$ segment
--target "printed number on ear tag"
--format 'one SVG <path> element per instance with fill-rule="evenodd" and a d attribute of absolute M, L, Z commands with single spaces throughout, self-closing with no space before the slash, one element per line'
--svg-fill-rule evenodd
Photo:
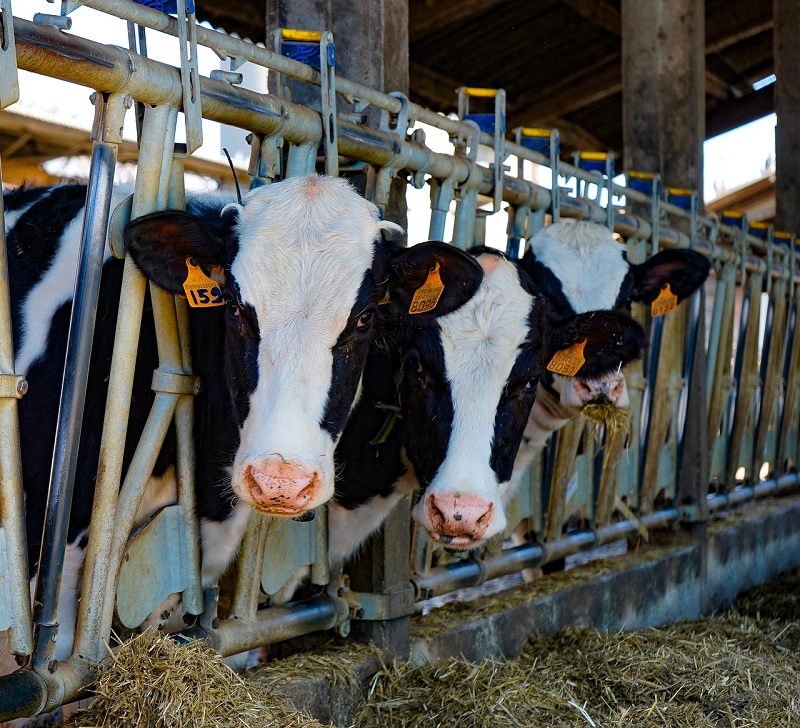
<path fill-rule="evenodd" d="M 192 258 L 187 258 L 186 263 L 188 271 L 183 286 L 189 305 L 195 308 L 218 306 L 225 304 L 218 283 L 204 274 L 199 265 L 192 265 Z"/>
<path fill-rule="evenodd" d="M 549 371 L 566 376 L 572 377 L 577 373 L 585 362 L 585 358 L 583 353 L 588 339 L 584 339 L 563 350 L 557 351 L 548 364 L 546 368 Z"/>
<path fill-rule="evenodd" d="M 429 273 L 427 278 L 423 285 L 417 289 L 413 297 L 408 313 L 413 314 L 427 313 L 435 308 L 443 292 L 445 287 L 441 280 L 439 272 L 440 265 L 437 261 L 432 269 Z"/>
<path fill-rule="evenodd" d="M 676 294 L 672 293 L 671 288 L 669 284 L 665 284 L 655 300 L 651 304 L 651 317 L 657 317 L 663 315 L 677 307 L 678 303 L 678 298 Z"/>

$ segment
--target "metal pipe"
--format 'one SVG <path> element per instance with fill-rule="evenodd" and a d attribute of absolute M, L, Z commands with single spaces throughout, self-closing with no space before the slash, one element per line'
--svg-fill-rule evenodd
<path fill-rule="evenodd" d="M 42 678 L 32 670 L 22 669 L 8 675 L 0 676 L 0 721 L 7 721 L 22 716 L 34 716 L 43 710 L 47 694 L 47 690 Z"/>
<path fill-rule="evenodd" d="M 90 85 L 103 92 L 120 91 L 150 105 L 182 103 L 178 69 L 141 57 L 127 50 L 77 38 L 51 28 L 14 18 L 19 68 L 84 85 Z M 301 106 L 284 102 L 272 96 L 234 87 L 224 82 L 200 77 L 204 117 L 266 135 L 280 135 L 292 144 L 309 144 L 317 148 L 322 138 L 320 114 Z M 383 167 L 397 156 L 402 154 L 410 171 L 424 170 L 437 179 L 453 178 L 454 183 L 462 183 L 470 176 L 470 168 L 463 159 L 430 151 L 420 144 L 399 141 L 394 134 L 362 127 L 344 118 L 339 118 L 339 152 Z M 551 191 L 516 177 L 504 176 L 503 198 L 512 205 L 526 204 L 533 210 L 548 209 Z M 605 220 L 605 211 L 591 201 L 563 198 L 563 216 Z M 641 237 L 649 235 L 650 223 L 631 215 L 615 215 L 615 228 L 621 235 Z M 659 228 L 659 245 L 663 247 L 689 246 L 688 237 L 675 230 Z M 432 118 L 415 117 L 454 133 L 465 133 L 467 126 L 428 111 Z M 719 261 L 736 258 L 732 251 L 698 240 L 698 250 Z M 550 160 L 509 142 L 507 149 L 523 158 L 547 164 Z M 493 188 L 492 169 L 479 167 L 481 177 L 479 192 L 490 195 Z M 396 113 L 401 109 L 399 99 L 370 91 L 384 101 L 376 105 Z M 747 268 L 764 273 L 767 264 L 757 258 L 748 255 Z M 91 0 L 94 7 L 118 8 L 116 0 Z M 230 38 L 235 42 L 240 57 L 246 57 L 244 50 L 258 47 Z M 679 217 L 686 217 L 685 211 L 664 203 L 662 208 Z M 635 192 L 624 187 L 615 187 L 615 193 L 636 199 Z M 169 19 L 163 13 L 126 2 L 131 7 Z M 748 240 L 755 251 L 763 249 L 763 242 L 748 235 Z M 776 264 L 774 276 L 785 278 L 789 275 L 784 266 Z M 734 235 L 734 229 L 724 225 L 718 227 L 724 235 Z M 564 162 L 562 166 L 566 174 L 581 173 Z M 341 80 L 337 78 L 337 88 L 346 93 Z M 714 221 L 709 218 L 703 223 L 710 227 Z M 214 34 L 214 41 L 228 36 Z"/>
<path fill-rule="evenodd" d="M 93 147 L 86 205 L 81 236 L 81 245 L 70 322 L 60 404 L 34 599 L 34 668 L 46 668 L 53 659 L 57 626 L 58 600 L 80 438 L 93 337 L 112 191 L 117 148 L 115 144 L 96 142 Z"/>
<path fill-rule="evenodd" d="M 0 400 L 0 430 L 4 434 L 0 441 L 0 501 L 2 505 L 0 516 L 5 538 L 9 570 L 6 582 L 10 599 L 11 616 L 8 648 L 13 653 L 29 655 L 33 649 L 26 529 L 25 525 L 19 425 L 17 399 L 3 396 Z M 0 375 L 11 377 L 15 375 L 8 263 L 5 230 L 4 206 L 0 203 Z M 19 397 L 28 386 L 21 380 L 16 383 L 16 393 Z"/>
<path fill-rule="evenodd" d="M 785 495 L 800 487 L 800 473 L 788 473 L 773 479 L 763 481 L 751 486 L 741 486 L 727 493 L 716 493 L 708 497 L 709 511 L 714 512 L 731 508 L 753 501 L 768 497 Z"/>
<path fill-rule="evenodd" d="M 577 531 L 543 545 L 527 544 L 505 550 L 496 556 L 481 560 L 469 559 L 432 569 L 425 574 L 411 577 L 411 581 L 415 589 L 417 602 L 455 590 L 479 585 L 489 580 L 528 568 L 552 562 L 581 551 L 585 551 L 637 533 L 641 527 L 649 529 L 660 527 L 678 520 L 680 512 L 675 508 L 669 508 L 643 516 L 637 523 L 629 520 L 619 522 L 591 531 Z"/>
<path fill-rule="evenodd" d="M 184 631 L 180 635 L 192 639 L 204 639 L 210 642 L 213 647 L 224 656 L 237 654 L 262 645 L 273 643 L 313 632 L 333 628 L 348 615 L 347 605 L 340 599 L 327 595 L 321 595 L 310 599 L 259 610 L 252 621 L 238 620 L 225 620 L 215 629 L 206 631 L 196 627 Z"/>
<path fill-rule="evenodd" d="M 115 594 L 106 591 L 115 525 L 115 517 L 123 460 L 146 283 L 144 276 L 129 257 L 125 261 L 100 451 L 94 503 L 84 568 L 84 580 L 78 618 L 74 652 L 91 660 L 103 658 L 104 650 L 101 626 L 105 609 L 104 600 L 113 602 Z M 145 114 L 143 143 L 140 151 L 139 166 L 131 215 L 137 217 L 155 208 L 157 197 L 157 182 L 163 162 L 163 143 L 169 127 L 170 111 L 169 107 L 148 107 Z"/>

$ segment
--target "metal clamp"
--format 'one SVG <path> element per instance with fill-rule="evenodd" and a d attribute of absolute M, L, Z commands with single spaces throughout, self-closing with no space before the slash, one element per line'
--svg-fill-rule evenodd
<path fill-rule="evenodd" d="M 698 234 L 698 209 L 699 201 L 698 194 L 696 190 L 681 188 L 667 187 L 665 191 L 666 201 L 688 212 L 690 217 L 689 226 L 689 246 L 692 251 L 696 249 Z"/>
<path fill-rule="evenodd" d="M 23 375 L 5 374 L 0 374 L 0 399 L 20 399 L 28 392 L 28 383 Z"/>
<path fill-rule="evenodd" d="M 335 69 L 335 44 L 331 31 L 314 31 L 280 28 L 275 31 L 275 49 L 280 54 L 319 69 L 320 73 L 320 94 L 326 175 L 337 176 L 339 172 L 338 159 L 337 105 L 336 98 Z M 292 99 L 287 75 L 279 74 L 279 96 L 287 100 Z"/>
<path fill-rule="evenodd" d="M 191 154 L 203 144 L 202 128 L 202 117 L 197 56 L 197 43 L 196 22 L 193 4 L 190 0 L 177 0 L 178 35 L 180 47 L 181 69 L 181 79 L 183 102 L 182 109 L 184 113 L 186 132 L 187 153 Z"/>
<path fill-rule="evenodd" d="M 626 174 L 628 186 L 635 190 L 649 195 L 651 199 L 650 207 L 651 211 L 651 255 L 655 255 L 658 251 L 659 247 L 660 210 L 661 192 L 661 180 L 660 175 L 647 172 L 633 171 L 628 171 Z"/>
<path fill-rule="evenodd" d="M 20 95 L 16 54 L 11 0 L 0 0 L 0 109 L 8 107 L 17 101 Z"/>
<path fill-rule="evenodd" d="M 409 103 L 407 96 L 400 92 L 392 92 L 388 95 L 401 101 L 401 109 L 394 117 L 393 122 L 389 112 L 385 109 L 381 111 L 379 129 L 398 138 L 393 144 L 393 154 L 389 161 L 380 168 L 377 175 L 374 192 L 374 201 L 383 215 L 388 204 L 390 192 L 391 180 L 395 175 L 398 169 L 404 168 L 407 161 L 403 153 L 403 143 L 406 139 L 409 123 L 408 109 Z M 424 181 L 424 171 L 422 177 Z"/>
<path fill-rule="evenodd" d="M 560 160 L 560 137 L 558 129 L 547 129 L 527 127 L 518 127 L 514 129 L 517 144 L 549 157 L 549 165 L 551 172 L 551 202 L 549 211 L 553 222 L 557 222 L 560 218 L 560 195 L 559 178 L 560 172 L 559 168 Z M 522 160 L 520 160 L 519 178 L 523 178 L 522 171 Z"/>
<path fill-rule="evenodd" d="M 381 621 L 395 619 L 411 615 L 415 612 L 415 589 L 410 584 L 408 587 L 385 594 L 378 594 L 349 591 L 347 602 L 351 605 L 351 617 L 366 621 Z"/>
<path fill-rule="evenodd" d="M 494 164 L 493 169 L 493 203 L 492 214 L 500 210 L 503 197 L 503 189 L 505 166 L 506 94 L 504 89 L 497 89 L 466 87 L 461 87 L 457 89 L 458 97 L 458 115 L 461 120 L 475 122 L 481 131 L 493 135 Z M 494 113 L 469 113 L 469 101 L 470 97 L 477 98 L 494 98 Z"/>
<path fill-rule="evenodd" d="M 153 373 L 151 387 L 153 391 L 162 393 L 180 395 L 195 395 L 199 394 L 202 388 L 201 380 L 199 376 L 169 372 L 157 368 Z"/>
<path fill-rule="evenodd" d="M 735 228 L 736 232 L 734 239 L 734 243 L 738 245 L 740 259 L 739 263 L 740 267 L 740 285 L 745 286 L 746 274 L 747 238 L 748 222 L 746 213 L 738 210 L 723 210 L 720 214 L 720 222 Z"/>
<path fill-rule="evenodd" d="M 282 151 L 284 143 L 283 137 L 278 135 L 266 136 L 251 133 L 245 138 L 251 148 L 248 172 L 251 178 L 251 185 L 257 187 L 283 178 L 283 166 Z"/>
<path fill-rule="evenodd" d="M 614 231 L 614 208 L 612 200 L 613 194 L 614 158 L 612 154 L 603 152 L 577 151 L 573 154 L 574 165 L 583 171 L 596 173 L 604 182 L 602 186 L 606 189 L 607 196 L 606 207 L 606 224 L 610 230 Z M 600 186 L 598 184 L 598 199 Z M 582 186 L 585 187 L 585 181 Z"/>

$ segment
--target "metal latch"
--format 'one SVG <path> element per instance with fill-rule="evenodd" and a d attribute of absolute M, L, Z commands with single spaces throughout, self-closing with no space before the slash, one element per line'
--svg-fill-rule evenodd
<path fill-rule="evenodd" d="M 367 621 L 380 621 L 394 619 L 411 615 L 415 610 L 415 590 L 410 584 L 408 587 L 385 594 L 377 594 L 361 592 L 349 592 L 347 601 L 351 606 L 351 612 L 355 618 Z"/>

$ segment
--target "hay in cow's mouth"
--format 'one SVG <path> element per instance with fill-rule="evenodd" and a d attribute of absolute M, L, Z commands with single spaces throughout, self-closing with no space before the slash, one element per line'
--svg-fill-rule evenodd
<path fill-rule="evenodd" d="M 610 434 L 614 434 L 618 431 L 626 431 L 628 427 L 628 411 L 610 403 L 595 403 L 584 406 L 581 411 L 588 419 L 597 424 L 605 427 L 606 431 Z"/>

